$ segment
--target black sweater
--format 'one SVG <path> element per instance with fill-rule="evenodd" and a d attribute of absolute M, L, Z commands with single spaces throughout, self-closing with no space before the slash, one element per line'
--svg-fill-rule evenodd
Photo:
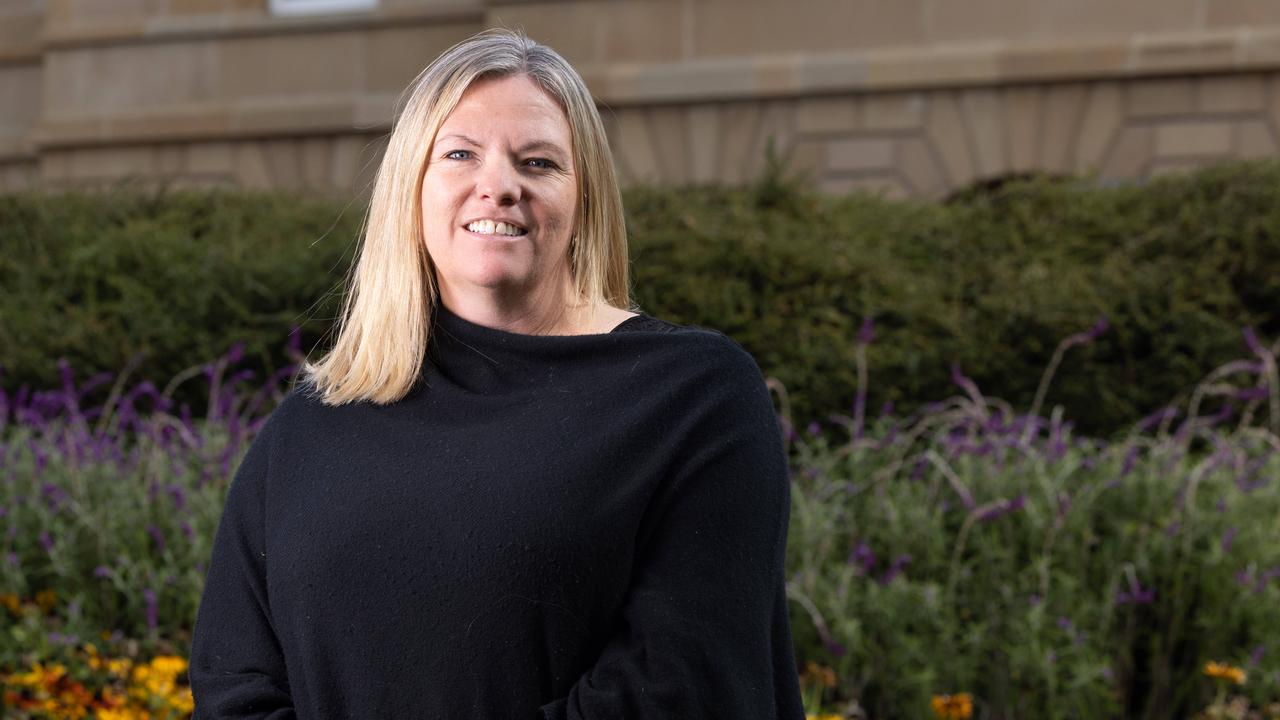
<path fill-rule="evenodd" d="M 641 313 L 607 334 L 533 337 L 478 325 L 440 308 L 420 383 L 400 402 L 326 407 L 301 387 L 290 393 L 255 438 L 228 491 L 194 631 L 189 674 L 198 718 L 439 718 L 443 720 L 803 719 L 784 585 L 784 565 L 790 503 L 788 472 L 779 427 L 761 372 L 749 354 L 721 332 L 670 324 Z"/>

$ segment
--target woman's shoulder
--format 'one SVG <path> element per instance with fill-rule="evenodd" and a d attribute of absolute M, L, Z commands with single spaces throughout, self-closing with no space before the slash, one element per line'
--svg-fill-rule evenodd
<path fill-rule="evenodd" d="M 643 312 L 624 321 L 613 332 L 657 333 L 668 336 L 671 346 L 687 359 L 702 367 L 735 374 L 742 373 L 760 375 L 761 371 L 754 357 L 740 344 L 724 331 L 696 324 L 682 324 L 670 321 Z"/>

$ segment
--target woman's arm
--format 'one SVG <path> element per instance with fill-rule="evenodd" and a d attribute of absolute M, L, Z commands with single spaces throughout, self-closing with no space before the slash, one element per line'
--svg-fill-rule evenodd
<path fill-rule="evenodd" d="M 752 357 L 725 336 L 706 358 L 714 364 L 687 420 L 687 442 L 664 451 L 681 454 L 672 477 L 665 479 L 645 512 L 629 593 L 617 628 L 593 668 L 586 672 L 564 697 L 541 707 L 542 720 L 602 720 L 606 718 L 698 720 L 708 718 L 803 720 L 785 592 L 785 554 L 790 505 L 790 483 L 779 425 L 762 376 Z"/>
<path fill-rule="evenodd" d="M 263 508 L 266 483 L 277 446 L 279 409 L 268 420 L 253 441 L 230 486 L 216 535 L 205 585 L 194 628 L 189 673 L 195 706 L 193 720 L 211 720 L 216 718 L 292 720 L 295 716 L 288 687 L 284 657 L 273 628 L 266 588 Z"/>

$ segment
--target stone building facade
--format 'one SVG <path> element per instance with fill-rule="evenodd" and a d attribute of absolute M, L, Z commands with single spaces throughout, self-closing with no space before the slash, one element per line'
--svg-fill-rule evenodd
<path fill-rule="evenodd" d="M 1228 158 L 1275 156 L 1280 128 L 1280 4 L 1271 0 L 0 0 L 0 189 L 97 185 L 126 177 L 367 195 L 401 89 L 440 51 L 485 26 L 517 26 L 563 53 L 582 73 L 600 103 L 624 182 L 744 182 L 761 171 L 767 141 L 828 191 L 872 190 L 894 197 L 939 198 L 972 182 L 1024 172 L 1095 173 L 1103 182 L 1132 180 Z"/>

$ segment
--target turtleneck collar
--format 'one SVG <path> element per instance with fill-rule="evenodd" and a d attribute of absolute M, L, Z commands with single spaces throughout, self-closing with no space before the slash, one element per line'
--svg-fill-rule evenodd
<path fill-rule="evenodd" d="M 633 343 L 627 343 L 629 333 L 613 331 L 606 333 L 575 335 L 532 335 L 511 332 L 478 324 L 464 319 L 439 302 L 434 309 L 427 356 L 432 371 L 473 391 L 487 394 L 530 387 L 574 371 L 634 355 L 638 349 Z M 631 317 L 624 324 L 637 320 Z"/>

